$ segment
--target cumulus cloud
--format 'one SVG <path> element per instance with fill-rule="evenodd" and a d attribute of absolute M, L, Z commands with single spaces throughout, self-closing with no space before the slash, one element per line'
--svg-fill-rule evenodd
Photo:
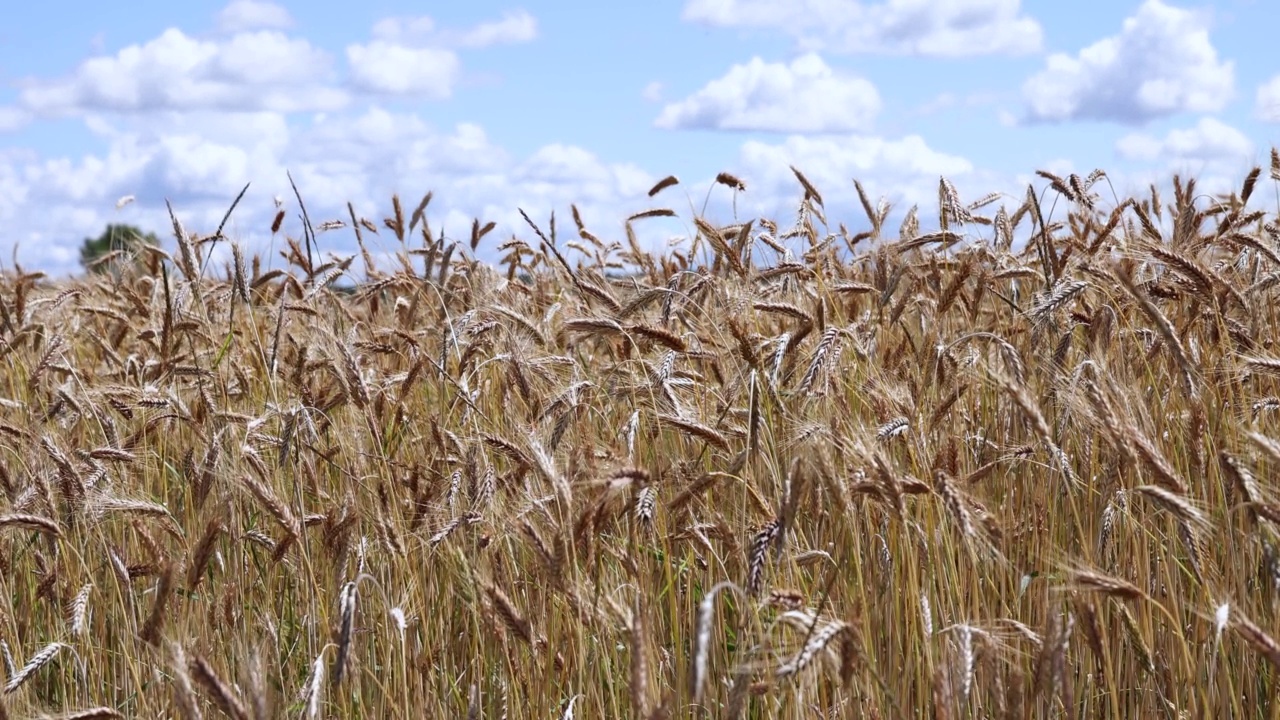
<path fill-rule="evenodd" d="M 518 10 L 504 13 L 501 18 L 495 21 L 485 22 L 461 33 L 457 37 L 456 42 L 460 47 L 479 48 L 495 45 L 527 43 L 536 38 L 538 32 L 536 19 L 526 11 Z"/>
<path fill-rule="evenodd" d="M 1119 156 L 1127 160 L 1150 161 L 1165 159 L 1174 164 L 1183 164 L 1189 161 L 1209 164 L 1242 165 L 1250 160 L 1254 151 L 1253 144 L 1244 133 L 1214 118 L 1203 118 L 1192 128 L 1171 130 L 1162 139 L 1140 133 L 1129 134 L 1117 141 L 1115 150 Z"/>
<path fill-rule="evenodd" d="M 810 133 L 852 132 L 868 129 L 881 107 L 881 99 L 874 85 L 865 79 L 835 72 L 817 54 L 809 53 L 796 59 L 789 64 L 764 62 L 758 56 L 745 64 L 733 66 L 725 76 L 712 81 L 692 95 L 680 101 L 666 105 L 654 123 L 659 128 L 689 128 Z"/>
<path fill-rule="evenodd" d="M 18 211 L 26 202 L 27 184 L 25 180 L 19 176 L 19 169 L 23 163 L 9 152 L 6 158 L 6 153 L 0 152 L 0 227 L 10 224 L 17 216 Z"/>
<path fill-rule="evenodd" d="M 427 47 L 419 48 L 403 46 L 380 39 L 367 44 L 355 44 L 347 47 L 346 52 L 352 86 L 366 92 L 416 96 L 420 98 L 443 99 L 450 97 L 459 72 L 460 62 L 451 50 Z"/>
<path fill-rule="evenodd" d="M 926 177 L 935 184 L 938 176 L 961 175 L 972 171 L 974 167 L 970 161 L 962 157 L 934 150 L 919 135 L 910 135 L 897 140 L 867 136 L 854 136 L 835 138 L 813 138 L 793 135 L 777 145 L 752 140 L 743 144 L 741 155 L 743 166 L 750 174 L 792 184 L 796 181 L 788 166 L 796 165 L 815 183 L 825 182 L 829 186 L 849 184 L 850 178 L 871 172 L 884 179 Z"/>
<path fill-rule="evenodd" d="M 281 114 L 259 113 L 213 117 L 199 113 L 171 117 L 153 127 L 137 128 L 133 122 L 98 129 L 107 144 L 106 150 L 75 157 L 46 158 L 0 151 L 0 241 L 6 248 L 18 243 L 20 262 L 53 272 L 72 272 L 77 266 L 76 249 L 84 237 L 97 234 L 107 222 L 130 222 L 150 228 L 168 227 L 165 200 L 172 201 L 184 224 L 193 229 L 212 229 L 244 183 L 253 183 L 231 220 L 230 232 L 256 253 L 268 250 L 275 195 L 291 200 L 286 170 L 295 178 L 315 222 L 346 217 L 346 202 L 352 202 L 358 214 L 377 220 L 389 213 L 391 194 L 415 199 L 428 190 L 436 191 L 430 214 L 433 227 L 461 237 L 474 217 L 497 221 L 503 233 L 527 233 L 517 208 L 523 207 L 535 217 L 566 212 L 570 203 L 579 203 L 584 217 L 599 227 L 649 205 L 645 192 L 657 178 L 634 164 L 606 162 L 585 148 L 553 143 L 519 158 L 493 142 L 481 126 L 465 123 L 441 131 L 414 114 L 373 107 L 357 114 L 345 113 L 290 123 Z M 356 250 L 350 231 L 333 231 L 320 237 L 324 250 L 345 254 Z M 373 250 L 395 250 L 394 238 L 366 238 Z M 137 200 L 122 211 L 114 209 L 117 198 L 134 194 Z M 50 215 L 59 218 L 56 227 L 48 222 Z"/>
<path fill-rule="evenodd" d="M 795 165 L 823 195 L 830 223 L 847 222 L 852 226 L 865 223 L 852 181 L 856 177 L 874 198 L 884 196 L 902 212 L 911 204 L 919 204 L 928 218 L 928 208 L 936 206 L 938 179 L 943 175 L 965 190 L 965 180 L 976 173 L 973 164 L 966 158 L 931 148 L 922 137 L 911 135 L 896 139 L 856 135 L 814 137 L 790 136 L 777 143 L 749 140 L 742 145 L 733 172 L 748 183 L 747 192 L 737 201 L 739 211 L 766 217 L 777 217 L 781 223 L 794 214 L 795 206 L 803 192 L 790 168 Z M 993 188 L 982 187 L 983 193 Z"/>
<path fill-rule="evenodd" d="M 536 18 L 524 11 L 510 11 L 493 20 L 463 29 L 439 29 L 431 18 L 390 18 L 375 24 L 371 41 L 347 45 L 347 85 L 341 83 L 331 55 L 301 38 L 291 37 L 278 30 L 293 22 L 284 8 L 262 0 L 235 0 L 219 13 L 220 28 L 228 34 L 204 40 L 172 27 L 147 42 L 130 45 L 113 54 L 89 58 L 64 77 L 23 79 L 16 104 L 0 108 L 0 132 L 17 129 L 34 117 L 82 116 L 95 111 L 141 115 L 165 111 L 206 110 L 228 112 L 272 111 L 285 113 L 340 110 L 352 102 L 350 90 L 377 95 L 395 95 L 437 100 L 450 97 L 460 73 L 460 62 L 452 47 L 475 48 L 528 41 L 537 36 Z"/>
<path fill-rule="evenodd" d="M 89 58 L 69 76 L 48 81 L 25 80 L 19 95 L 20 107 L 37 115 L 64 116 L 99 110 L 126 113 L 202 109 L 231 111 L 264 110 L 287 112 L 341 108 L 347 101 L 345 93 L 324 84 L 331 64 L 328 55 L 303 39 L 289 38 L 276 31 L 245 32 L 220 42 L 196 39 L 172 27 L 147 43 L 125 47 L 115 55 Z"/>
<path fill-rule="evenodd" d="M 1145 0 L 1134 15 L 1124 21 L 1120 34 L 1102 39 L 1073 56 L 1056 52 L 1048 57 L 1045 69 L 1028 79 L 1023 88 L 1030 121 L 1059 121 L 1077 119 L 1108 120 L 1134 125 L 1179 112 L 1216 112 L 1224 107 L 1233 93 L 1234 64 L 1220 59 L 1209 37 L 1207 18 L 1200 12 L 1172 7 L 1158 0 Z"/>
<path fill-rule="evenodd" d="M 420 16 L 416 17 L 390 17 L 380 20 L 373 26 L 372 35 L 374 39 L 395 43 L 416 43 L 425 41 L 432 38 L 436 30 L 436 24 L 433 18 L 429 16 Z"/>
<path fill-rule="evenodd" d="M 0 106 L 0 133 L 9 132 L 14 131 L 26 126 L 31 120 L 29 113 L 21 108 Z"/>
<path fill-rule="evenodd" d="M 255 253 L 270 249 L 269 227 L 277 194 L 289 206 L 285 231 L 298 235 L 286 170 L 296 179 L 314 222 L 346 217 L 346 202 L 352 202 L 358 214 L 377 221 L 388 213 L 392 193 L 413 202 L 429 189 L 436 192 L 429 214 L 433 229 L 463 238 L 473 217 L 498 222 L 498 236 L 529 236 L 518 207 L 540 221 L 553 211 L 562 216 L 574 202 L 589 226 L 603 236 L 620 235 L 622 217 L 652 205 L 645 193 L 658 177 L 635 163 L 606 161 L 586 148 L 555 142 L 518 155 L 495 143 L 480 125 L 465 123 L 439 130 L 418 114 L 378 108 L 288 120 L 283 114 L 262 112 L 214 116 L 199 112 L 169 116 L 150 125 L 126 118 L 98 122 L 97 133 L 107 145 L 103 151 L 67 158 L 47 158 L 0 151 L 0 242 L 20 244 L 19 261 L 55 273 L 77 269 L 76 247 L 108 222 L 129 222 L 150 228 L 167 228 L 164 200 L 171 199 L 184 225 L 194 230 L 213 228 L 244 183 L 253 183 L 232 218 L 228 231 Z M 939 174 L 961 183 L 974 172 L 969 160 L 932 148 L 916 135 L 897 139 L 844 135 L 744 142 L 731 170 L 748 182 L 748 192 L 739 199 L 741 212 L 788 218 L 801 191 L 788 166 L 798 166 L 824 193 L 832 220 L 859 222 L 850 178 L 859 177 L 873 194 L 887 194 L 896 202 L 929 206 L 935 197 Z M 326 253 L 355 254 L 354 238 L 348 229 L 322 233 L 320 243 Z M 385 234 L 365 238 L 374 253 L 395 251 L 396 241 Z M 663 224 L 656 222 L 643 228 L 642 242 L 656 249 Z M 704 192 L 711 180 L 689 178 L 690 192 Z M 135 203 L 118 212 L 114 202 L 123 195 L 136 195 Z M 482 259 L 495 260 L 492 244 L 481 244 Z M 684 225 L 673 223 L 669 231 L 680 234 Z M 60 218 L 56 227 L 46 220 L 52 214 Z M 263 261 L 279 262 L 268 252 Z"/>
<path fill-rule="evenodd" d="M 1280 122 L 1280 75 L 1276 75 L 1258 87 L 1255 96 L 1255 115 L 1258 119 L 1268 122 Z M 0 120 L 0 127 L 4 122 Z"/>
<path fill-rule="evenodd" d="M 449 98 L 459 77 L 461 64 L 455 48 L 481 48 L 498 45 L 529 42 L 537 36 L 537 20 L 525 10 L 505 12 L 500 18 L 463 29 L 442 28 L 429 16 L 384 18 L 374 25 L 370 43 L 348 45 L 346 52 L 352 86 L 362 92 L 441 100 Z"/>
<path fill-rule="evenodd" d="M 1039 51 L 1043 41 L 1043 31 L 1037 21 L 1021 13 L 1020 0 L 891 0 L 874 4 L 849 0 L 798 0 L 786 3 L 769 0 L 688 0 L 683 11 L 684 20 L 715 26 L 779 30 L 793 37 L 803 49 L 851 53 L 885 53 L 951 57 L 993 54 L 1024 54 Z"/>
<path fill-rule="evenodd" d="M 422 114 L 376 105 L 384 100 L 449 98 L 462 70 L 458 55 L 470 48 L 529 40 L 538 32 L 532 16 L 518 12 L 462 29 L 439 28 L 429 17 L 379 22 L 368 39 L 355 39 L 334 57 L 257 19 L 205 38 L 170 29 L 152 40 L 83 62 L 64 77 L 27 80 L 12 106 L 0 109 L 0 128 L 55 116 L 79 118 L 97 146 L 93 151 L 45 155 L 0 145 L 0 254 L 17 245 L 22 264 L 55 273 L 75 271 L 79 244 L 109 222 L 127 222 L 167 234 L 166 198 L 189 230 L 212 230 L 244 183 L 252 183 L 227 230 L 268 263 L 280 264 L 268 230 L 279 195 L 288 210 L 284 231 L 296 237 L 300 231 L 286 171 L 296 180 L 314 222 L 347 218 L 347 202 L 380 226 L 394 192 L 410 204 L 432 189 L 431 228 L 465 239 L 473 217 L 498 222 L 494 237 L 530 236 L 518 208 L 541 222 L 553 210 L 563 218 L 573 202 L 590 228 L 602 237 L 623 237 L 622 218 L 653 205 L 645 193 L 657 178 L 645 165 L 606 159 L 586 148 L 558 141 L 513 153 L 475 123 L 436 127 Z M 815 52 L 786 63 L 746 62 L 673 106 L 671 126 L 738 127 L 824 135 L 743 143 L 732 170 L 748 182 L 742 211 L 787 218 L 800 194 L 789 165 L 800 167 L 825 193 L 833 222 L 859 215 L 850 179 L 857 176 L 873 192 L 924 205 L 936 194 L 937 175 L 972 177 L 970 161 L 929 147 L 921 137 L 879 138 L 862 135 L 880 111 L 880 97 L 869 81 L 831 69 Z M 356 253 L 353 233 L 347 229 L 321 233 L 323 252 Z M 687 232 L 687 220 L 655 221 L 640 229 L 643 243 L 656 248 L 655 227 Z M 365 238 L 374 254 L 397 249 L 386 231 Z M 713 181 L 689 176 L 679 192 L 704 193 Z M 493 242 L 485 241 L 478 254 L 494 260 Z M 137 201 L 117 210 L 115 200 L 127 194 Z M 662 87 L 655 84 L 648 95 L 659 99 Z"/>
<path fill-rule="evenodd" d="M 556 188 L 574 187 L 577 194 L 574 201 L 607 204 L 619 197 L 638 199 L 652 186 L 655 177 L 633 164 L 607 164 L 585 148 L 554 143 L 539 149 L 512 170 L 511 179 L 516 187 L 532 186 L 546 193 L 554 194 Z"/>
<path fill-rule="evenodd" d="M 218 24 L 221 31 L 232 33 L 260 29 L 286 29 L 292 27 L 293 20 L 287 9 L 277 4 L 264 0 L 233 0 L 218 13 Z"/>
<path fill-rule="evenodd" d="M 914 115 L 923 116 L 933 115 L 956 108 L 973 108 L 993 103 L 998 97 L 991 93 L 974 93 L 966 95 L 962 95 L 949 91 L 945 91 L 931 99 L 921 104 L 912 111 Z"/>
<path fill-rule="evenodd" d="M 19 171 L 32 200 L 43 206 L 71 203 L 84 208 L 100 210 L 113 207 L 116 199 L 124 195 L 136 195 L 140 205 L 162 206 L 166 197 L 180 207 L 205 203 L 224 204 L 246 183 L 274 182 L 284 177 L 285 167 L 282 162 L 295 138 L 281 115 L 270 113 L 227 114 L 214 119 L 198 114 L 187 114 L 152 127 L 103 129 L 101 134 L 107 143 L 105 151 L 77 157 L 10 159 L 9 167 Z"/>
<path fill-rule="evenodd" d="M 383 18 L 374 25 L 373 34 L 374 39 L 398 44 L 461 48 L 480 48 L 498 45 L 527 43 L 537 38 L 538 30 L 537 19 L 525 10 L 506 11 L 496 20 L 486 21 L 469 28 L 442 28 L 429 16 Z"/>

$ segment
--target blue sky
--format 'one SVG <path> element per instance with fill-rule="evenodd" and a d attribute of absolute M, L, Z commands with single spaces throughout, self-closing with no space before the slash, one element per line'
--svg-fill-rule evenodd
<path fill-rule="evenodd" d="M 285 232 L 300 233 L 285 171 L 293 172 L 314 222 L 345 217 L 347 201 L 376 222 L 388 214 L 393 191 L 411 207 L 431 189 L 430 222 L 455 238 L 467 238 L 473 216 L 499 223 L 491 245 L 523 229 L 517 207 L 542 220 L 552 211 L 568 225 L 569 203 L 576 203 L 596 236 L 621 240 L 625 215 L 655 205 L 674 207 L 686 217 L 649 227 L 649 243 L 686 232 L 690 206 L 700 207 L 717 172 L 729 171 L 748 184 L 735 206 L 740 219 L 763 215 L 789 222 L 801 192 L 788 166 L 800 168 L 823 192 L 829 221 L 864 227 L 852 180 L 894 203 L 897 216 L 916 203 L 926 219 L 935 211 L 938 177 L 947 176 L 967 199 L 1001 190 L 1015 207 L 1036 169 L 1083 174 L 1102 167 L 1122 194 L 1179 172 L 1195 174 L 1209 193 L 1234 188 L 1252 164 L 1265 163 L 1280 121 L 1280 60 L 1273 37 L 1280 6 L 1255 0 L 1191 4 L 1171 1 L 1062 3 L 1009 0 L 792 0 L 694 0 L 646 3 L 418 3 L 390 0 L 355 3 L 134 1 L 127 12 L 107 4 L 51 0 L 8 7 L 0 36 L 0 264 L 57 273 L 75 271 L 79 243 L 111 222 L 130 222 L 167 236 L 166 198 L 189 230 L 210 233 L 244 183 L 252 185 L 231 223 L 231 234 L 252 251 L 268 253 L 276 197 L 290 213 Z M 356 250 L 349 229 L 323 233 L 320 246 L 342 255 Z M 707 213 L 729 223 L 735 208 L 724 188 L 715 188 Z M 669 173 L 682 184 L 650 201 L 646 189 Z M 374 249 L 395 250 L 385 231 Z"/>

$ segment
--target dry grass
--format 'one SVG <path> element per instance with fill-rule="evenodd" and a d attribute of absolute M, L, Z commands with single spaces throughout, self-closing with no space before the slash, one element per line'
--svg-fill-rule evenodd
<path fill-rule="evenodd" d="M 983 215 L 999 196 L 968 203 L 941 180 L 939 231 L 923 232 L 913 207 L 896 238 L 885 234 L 890 208 L 857 188 L 869 230 L 826 232 L 820 190 L 795 169 L 801 206 L 791 227 L 760 219 L 725 227 L 687 217 L 692 241 L 664 256 L 641 253 L 634 225 L 674 214 L 663 207 L 631 216 L 619 243 L 585 227 L 575 209 L 572 239 L 530 219 L 527 239 L 486 240 L 494 224 L 477 222 L 461 243 L 431 234 L 427 196 L 408 216 L 397 198 L 382 225 L 402 247 L 393 269 L 374 267 L 365 242 L 381 226 L 354 214 L 316 226 L 355 232 L 359 258 L 325 260 L 322 236 L 282 237 L 287 270 L 270 270 L 234 245 L 225 269 L 208 261 L 222 234 L 191 236 L 175 221 L 178 253 L 112 258 L 113 274 L 54 284 L 30 273 L 0 279 L 0 647 L 5 659 L 1 717 L 876 717 L 1276 717 L 1280 710 L 1280 497 L 1270 479 L 1280 467 L 1279 220 L 1244 206 L 1261 173 L 1251 172 L 1239 194 L 1209 199 L 1178 178 L 1173 200 L 1103 198 L 1103 175 L 1048 179 L 1056 208 L 1030 190 L 1021 204 Z M 480 242 L 501 248 L 496 267 L 474 260 Z M 723 173 L 712 192 L 746 192 L 744 181 Z"/>

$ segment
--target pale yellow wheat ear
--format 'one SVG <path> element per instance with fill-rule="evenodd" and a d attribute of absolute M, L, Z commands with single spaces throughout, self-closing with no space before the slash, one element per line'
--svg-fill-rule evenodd
<path fill-rule="evenodd" d="M 1229 620 L 1235 632 L 1274 667 L 1280 668 L 1280 644 L 1274 638 L 1259 627 L 1243 613 L 1233 612 Z"/>
<path fill-rule="evenodd" d="M 324 654 L 332 645 L 326 645 L 316 657 L 310 666 L 310 671 L 299 693 L 299 697 L 305 709 L 305 715 L 309 720 L 313 720 L 319 716 L 321 706 L 325 675 Z"/>
<path fill-rule="evenodd" d="M 70 712 L 59 716 L 61 720 L 109 720 L 122 719 L 127 717 L 113 708 L 105 707 L 94 707 Z"/>
<path fill-rule="evenodd" d="M 1095 571 L 1084 569 L 1073 571 L 1070 577 L 1069 586 L 1074 589 L 1092 592 L 1125 600 L 1149 599 L 1146 593 L 1141 589 L 1127 580 Z"/>
<path fill-rule="evenodd" d="M 781 679 L 797 675 L 813 664 L 815 660 L 835 642 L 840 642 L 841 650 L 842 677 L 852 672 L 852 643 L 845 643 L 842 639 L 854 632 L 853 626 L 842 620 L 832 620 L 811 629 L 807 641 L 795 654 L 778 665 L 774 672 L 776 678 Z"/>
<path fill-rule="evenodd" d="M 69 608 L 69 632 L 74 637 L 83 636 L 86 628 L 90 593 L 93 586 L 89 584 L 84 584 L 74 597 Z"/>
<path fill-rule="evenodd" d="M 69 646 L 60 642 L 54 642 L 47 645 L 32 655 L 24 665 L 12 672 L 4 686 L 2 692 L 6 695 L 13 693 L 21 687 L 33 676 L 44 667 L 54 661 L 61 651 Z"/>
<path fill-rule="evenodd" d="M 9 645 L 4 640 L 0 640 L 0 653 L 3 657 L 6 677 L 12 677 L 16 675 L 18 670 L 11 652 Z"/>
<path fill-rule="evenodd" d="M 186 653 L 182 646 L 175 642 L 170 642 L 168 646 L 169 668 L 174 677 L 172 696 L 174 704 L 178 707 L 184 720 L 202 720 L 203 716 L 193 684 Z"/>
<path fill-rule="evenodd" d="M 54 520 L 40 516 L 20 513 L 0 514 L 0 530 L 9 527 L 21 529 L 35 530 L 48 533 L 58 537 L 62 532 L 60 527 Z"/>
<path fill-rule="evenodd" d="M 735 583 L 724 581 L 713 586 L 699 602 L 694 633 L 693 661 L 690 682 L 693 703 L 700 703 L 704 695 L 708 674 L 710 645 L 713 629 L 712 625 L 717 595 L 722 591 L 730 590 L 741 596 L 742 592 Z"/>

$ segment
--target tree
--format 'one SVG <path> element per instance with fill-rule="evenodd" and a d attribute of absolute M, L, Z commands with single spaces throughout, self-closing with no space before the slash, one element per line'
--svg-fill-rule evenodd
<path fill-rule="evenodd" d="M 99 237 L 85 239 L 80 252 L 80 261 L 83 268 L 93 272 L 104 272 L 118 265 L 118 259 L 97 265 L 93 264 L 108 253 L 119 250 L 129 255 L 133 255 L 145 245 L 158 246 L 160 241 L 154 233 L 143 233 L 141 229 L 131 225 L 121 224 L 109 224 Z"/>

